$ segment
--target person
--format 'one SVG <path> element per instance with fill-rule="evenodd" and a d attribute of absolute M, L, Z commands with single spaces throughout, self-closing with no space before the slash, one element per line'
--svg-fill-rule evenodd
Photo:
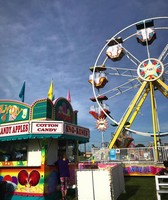
<path fill-rule="evenodd" d="M 157 173 L 155 174 L 158 175 L 168 175 L 168 160 L 167 160 L 163 161 L 163 163 L 165 168 L 163 168 Z"/>
<path fill-rule="evenodd" d="M 58 168 L 59 175 L 60 179 L 61 186 L 62 200 L 66 200 L 67 192 L 67 187 L 68 177 L 70 176 L 69 169 L 69 160 L 67 158 L 65 153 L 63 153 L 60 157 L 56 162 L 57 163 L 55 163 Z"/>

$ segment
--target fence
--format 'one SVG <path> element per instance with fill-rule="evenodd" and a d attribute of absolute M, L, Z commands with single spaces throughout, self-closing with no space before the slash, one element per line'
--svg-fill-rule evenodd
<path fill-rule="evenodd" d="M 90 160 L 99 161 L 105 161 L 105 162 L 114 160 L 117 161 L 153 161 L 157 160 L 155 158 L 154 147 L 145 147 L 127 148 L 114 149 L 110 149 L 103 147 L 105 148 L 92 148 L 92 155 L 90 159 Z M 168 160 L 168 146 L 159 146 L 157 147 L 158 153 L 158 162 L 163 162 L 163 160 Z"/>

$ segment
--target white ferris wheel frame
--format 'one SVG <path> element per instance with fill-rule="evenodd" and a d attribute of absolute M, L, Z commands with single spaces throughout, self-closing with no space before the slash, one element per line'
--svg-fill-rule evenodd
<path fill-rule="evenodd" d="M 136 70 L 138 69 L 121 68 L 111 67 L 109 68 L 113 71 L 112 72 L 111 74 L 117 76 L 126 76 L 130 77 L 130 80 L 121 85 L 116 87 L 116 88 L 111 89 L 112 93 L 114 90 L 115 94 L 110 97 L 111 98 L 132 89 L 133 88 L 138 88 L 141 84 L 141 82 L 134 84 L 135 79 L 136 81 L 139 79 L 138 75 L 136 76 L 132 75 L 131 71 L 132 72 L 138 71 Z M 157 20 L 168 19 L 167 15 L 163 17 L 154 17 L 145 19 L 134 23 L 126 27 L 118 32 L 112 37 L 108 41 L 113 40 L 111 39 L 115 40 L 115 38 L 128 29 L 138 24 L 139 23 L 144 22 L 148 20 Z M 117 121 L 104 111 L 104 110 L 101 106 L 95 91 L 95 85 L 93 81 L 92 88 L 95 99 L 97 103 L 100 108 L 104 113 L 114 124 L 119 125 L 120 122 Z M 141 63 L 141 61 L 139 60 L 133 55 L 127 49 L 123 47 L 127 57 L 130 61 L 138 67 Z M 96 67 L 97 65 L 98 67 L 98 62 L 100 58 L 100 57 L 106 48 L 107 48 L 108 42 L 107 42 L 101 50 L 96 59 L 93 70 L 93 77 L 95 77 Z M 159 57 L 158 60 L 160 62 L 164 60 L 165 60 L 168 55 L 168 44 L 166 44 L 166 45 Z M 136 130 L 135 130 L 128 128 L 124 128 L 127 130 L 132 133 L 138 134 L 144 136 L 153 137 L 153 134 L 149 134 L 149 132 L 144 132 Z M 168 26 L 166 27 L 156 27 L 155 30 L 168 30 Z M 137 34 L 135 33 L 133 34 L 128 36 L 127 38 L 123 39 L 123 43 L 124 42 L 132 37 L 133 37 Z M 146 46 L 148 58 L 149 59 L 151 59 L 149 49 L 147 44 Z M 102 64 L 103 66 L 108 58 L 107 55 Z M 133 83 L 129 88 L 125 89 L 125 86 L 131 84 L 129 83 Z M 161 136 L 168 135 L 168 132 L 165 132 L 161 134 L 163 135 Z M 168 67 L 168 63 L 166 63 L 165 65 L 164 63 L 164 68 L 167 68 Z M 163 70 L 161 74 L 159 77 L 163 74 Z M 108 68 L 107 65 L 106 68 Z"/>

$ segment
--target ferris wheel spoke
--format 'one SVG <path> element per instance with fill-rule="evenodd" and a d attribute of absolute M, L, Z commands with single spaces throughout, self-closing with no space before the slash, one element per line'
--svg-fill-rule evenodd
<path fill-rule="evenodd" d="M 137 79 L 133 79 L 129 81 L 114 88 L 106 91 L 102 93 L 101 94 L 102 95 L 108 95 L 108 99 L 110 99 L 117 96 L 125 93 L 133 89 L 136 89 L 140 87 L 141 84 Z M 100 96 L 100 92 L 99 94 Z"/>
<path fill-rule="evenodd" d="M 140 60 L 139 60 L 129 51 L 125 48 L 124 47 L 125 54 L 128 59 L 137 66 L 140 64 Z"/>
<path fill-rule="evenodd" d="M 168 55 L 168 44 L 167 44 L 160 55 L 158 59 L 159 60 L 163 62 L 165 60 Z"/>
<path fill-rule="evenodd" d="M 165 75 L 164 78 L 162 78 L 164 82 L 168 82 L 168 75 Z"/>
<path fill-rule="evenodd" d="M 136 78 L 137 77 L 137 73 L 136 69 L 132 69 L 126 68 L 122 67 L 124 68 L 112 67 L 105 67 L 110 69 L 109 72 L 105 73 L 108 75 L 115 76 L 123 76 L 127 77 Z M 113 72 L 110 72 L 111 71 Z"/>
<path fill-rule="evenodd" d="M 165 71 L 166 70 L 168 69 L 168 63 L 164 64 Z"/>
<path fill-rule="evenodd" d="M 164 65 L 164 70 L 163 79 L 162 77 L 163 81 L 164 81 L 168 82 L 168 63 L 167 63 L 165 64 Z"/>

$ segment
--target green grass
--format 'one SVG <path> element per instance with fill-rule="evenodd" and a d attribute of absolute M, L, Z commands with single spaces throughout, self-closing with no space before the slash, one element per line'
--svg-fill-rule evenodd
<path fill-rule="evenodd" d="M 121 194 L 118 200 L 146 200 L 156 200 L 156 192 L 155 181 L 154 177 L 125 177 L 125 187 L 126 193 Z"/>
<path fill-rule="evenodd" d="M 125 177 L 125 188 L 126 192 L 121 194 L 119 198 L 116 200 L 157 200 L 156 196 L 156 192 L 155 179 L 154 177 Z M 68 193 L 68 200 L 75 200 L 78 199 L 74 196 L 76 196 L 75 190 L 70 190 Z M 166 194 L 167 195 L 163 195 L 162 200 L 166 200 L 168 199 L 168 195 Z"/>

